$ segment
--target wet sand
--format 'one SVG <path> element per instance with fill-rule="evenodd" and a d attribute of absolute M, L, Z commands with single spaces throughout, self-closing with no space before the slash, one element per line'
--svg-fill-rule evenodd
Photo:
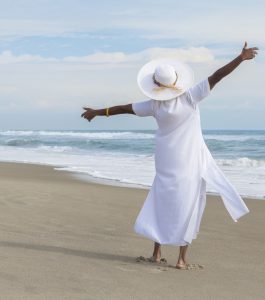
<path fill-rule="evenodd" d="M 206 210 L 202 221 L 200 233 L 190 248 L 188 254 L 190 263 L 198 263 L 204 265 L 204 269 L 186 271 L 152 263 L 135 262 L 138 256 L 150 257 L 152 249 L 152 242 L 136 235 L 133 231 L 134 221 L 144 201 L 148 191 L 134 188 L 118 187 L 86 182 L 78 179 L 66 172 L 56 171 L 51 167 L 24 164 L 0 163 L 1 192 L 0 197 L 0 299 L 118 299 L 223 299 L 264 299 L 265 275 L 265 200 L 245 199 L 251 212 L 236 223 L 230 218 L 219 197 L 208 196 Z M 174 265 L 177 258 L 178 248 L 173 246 L 165 246 L 162 250 L 170 265 Z"/>

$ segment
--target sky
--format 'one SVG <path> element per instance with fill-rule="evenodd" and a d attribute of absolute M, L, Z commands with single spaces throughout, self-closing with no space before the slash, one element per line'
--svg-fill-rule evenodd
<path fill-rule="evenodd" d="M 194 69 L 196 82 L 205 78 L 240 54 L 243 45 L 246 40 L 250 47 L 258 46 L 260 50 L 255 60 L 243 62 L 236 70 L 213 89 L 210 96 L 203 100 L 200 106 L 202 125 L 203 129 L 265 129 L 264 115 L 265 111 L 265 67 L 265 37 L 264 0 L 219 1 L 137 0 L 130 1 L 106 0 L 101 1 L 79 0 L 14 0 L 6 1 L 0 0 L 0 130 L 77 129 L 91 130 L 156 129 L 156 123 L 152 117 L 142 118 L 131 115 L 122 115 L 110 117 L 97 117 L 90 123 L 80 118 L 82 107 L 100 108 L 146 100 L 137 86 L 136 77 L 141 66 L 153 58 L 166 57 L 176 58 L 188 64 Z"/>

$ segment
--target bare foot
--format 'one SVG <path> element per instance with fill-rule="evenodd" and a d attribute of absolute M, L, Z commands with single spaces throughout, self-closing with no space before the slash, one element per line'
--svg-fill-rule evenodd
<path fill-rule="evenodd" d="M 186 270 L 188 265 L 186 261 L 184 259 L 180 258 L 179 258 L 176 265 L 176 268 L 182 270 Z"/>
<path fill-rule="evenodd" d="M 167 260 L 165 258 L 161 258 L 161 248 L 159 247 L 157 251 L 154 250 L 153 255 L 148 259 L 152 262 L 161 263 L 167 263 Z"/>
<path fill-rule="evenodd" d="M 148 260 L 151 262 L 158 262 L 156 263 L 160 262 L 160 257 L 151 256 Z"/>
<path fill-rule="evenodd" d="M 159 257 L 161 256 L 155 256 L 157 257 L 153 256 L 149 258 L 148 261 L 158 263 L 167 263 L 167 260 L 164 258 Z"/>
<path fill-rule="evenodd" d="M 184 263 L 177 263 L 176 266 L 177 269 L 183 270 L 187 270 L 188 268 L 188 264 Z"/>
<path fill-rule="evenodd" d="M 155 247 L 152 255 L 150 259 L 154 262 L 160 262 L 161 260 L 161 247 L 156 244 L 155 243 Z"/>

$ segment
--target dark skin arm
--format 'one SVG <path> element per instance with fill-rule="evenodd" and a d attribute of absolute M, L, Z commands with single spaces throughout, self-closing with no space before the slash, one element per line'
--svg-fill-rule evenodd
<path fill-rule="evenodd" d="M 220 81 L 226 76 L 230 74 L 234 70 L 245 60 L 249 60 L 254 58 L 257 53 L 258 48 L 256 47 L 251 48 L 247 48 L 247 44 L 246 41 L 240 55 L 223 67 L 219 69 L 213 74 L 208 78 L 209 83 L 211 89 Z M 84 107 L 84 111 L 81 116 L 82 117 L 90 122 L 94 117 L 99 116 L 106 116 L 106 109 L 95 109 Z M 122 105 L 110 107 L 108 113 L 109 115 L 126 114 L 135 114 L 132 108 L 132 104 L 128 104 L 126 105 Z"/>
<path fill-rule="evenodd" d="M 132 104 L 128 104 L 126 105 L 122 105 L 110 107 L 108 113 L 109 115 L 126 114 L 135 114 L 133 110 L 132 109 Z M 80 116 L 86 119 L 90 122 L 94 117 L 99 116 L 106 116 L 106 109 L 94 109 L 86 107 L 82 108 L 86 111 Z"/>
<path fill-rule="evenodd" d="M 256 47 L 251 48 L 247 48 L 247 43 L 246 41 L 240 55 L 236 57 L 236 58 L 226 65 L 219 69 L 213 74 L 209 77 L 208 78 L 209 84 L 211 89 L 220 81 L 226 76 L 228 75 L 234 70 L 245 60 L 249 60 L 254 58 L 257 53 L 258 48 Z"/>

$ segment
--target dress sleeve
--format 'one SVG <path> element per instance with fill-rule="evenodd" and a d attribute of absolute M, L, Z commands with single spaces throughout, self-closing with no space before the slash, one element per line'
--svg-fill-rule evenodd
<path fill-rule="evenodd" d="M 150 99 L 150 100 L 134 103 L 132 104 L 132 108 L 135 114 L 136 115 L 142 117 L 150 116 L 154 116 L 154 100 Z"/>
<path fill-rule="evenodd" d="M 192 103 L 195 104 L 196 104 L 202 100 L 210 94 L 210 87 L 208 79 L 209 78 L 205 79 L 188 90 L 188 93 Z"/>

